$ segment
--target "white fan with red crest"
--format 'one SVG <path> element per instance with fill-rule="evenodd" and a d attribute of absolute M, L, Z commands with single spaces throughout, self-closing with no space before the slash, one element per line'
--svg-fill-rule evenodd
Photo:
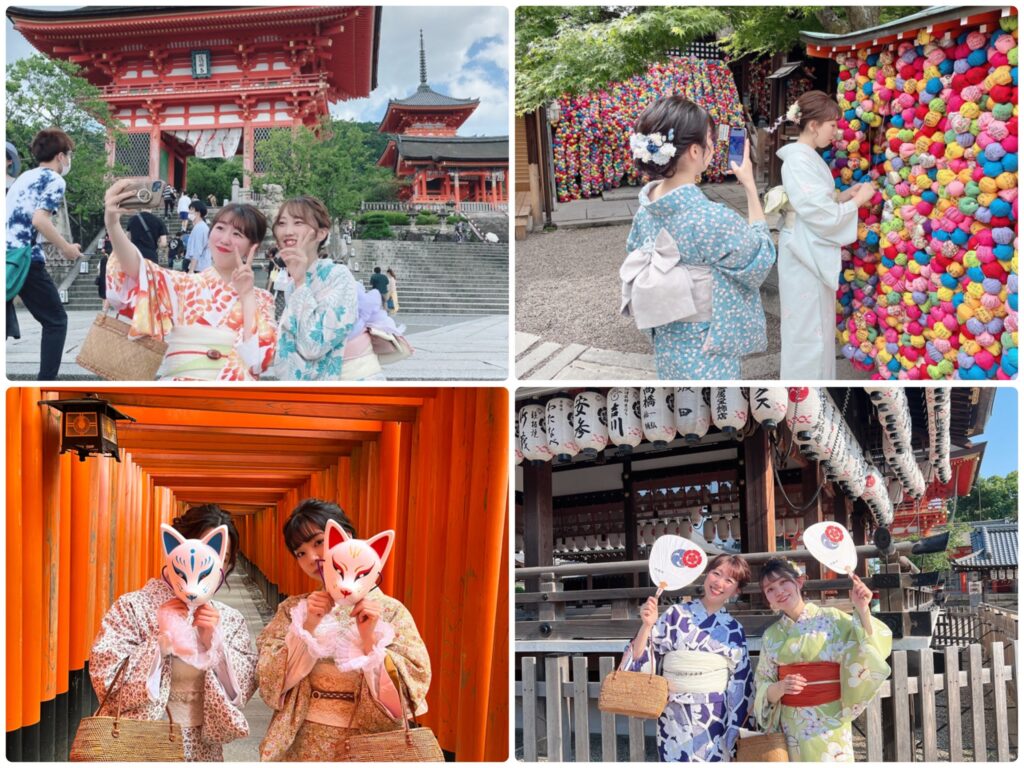
<path fill-rule="evenodd" d="M 679 590 L 694 582 L 703 572 L 707 564 L 707 555 L 698 545 L 686 538 L 675 535 L 663 535 L 655 540 L 651 548 L 649 559 L 649 571 L 652 582 L 659 586 L 655 597 L 660 597 L 662 592 Z"/>
<path fill-rule="evenodd" d="M 803 532 L 803 542 L 806 549 L 825 567 L 835 572 L 849 575 L 853 573 L 857 565 L 856 547 L 848 530 L 842 525 L 833 521 L 823 521 L 810 526 Z"/>

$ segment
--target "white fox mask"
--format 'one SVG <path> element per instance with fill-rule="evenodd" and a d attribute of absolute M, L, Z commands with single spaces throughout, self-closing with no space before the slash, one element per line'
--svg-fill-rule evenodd
<path fill-rule="evenodd" d="M 323 574 L 325 587 L 336 603 L 351 606 L 362 600 L 369 591 L 375 587 L 392 548 L 395 531 L 389 530 L 379 533 L 367 540 L 352 538 L 335 520 L 328 520 L 325 531 L 326 537 Z"/>
<path fill-rule="evenodd" d="M 209 601 L 221 586 L 225 578 L 223 569 L 228 545 L 228 528 L 223 524 L 211 530 L 201 539 L 186 539 L 172 526 L 161 524 L 161 540 L 166 557 L 162 575 L 177 597 L 192 609 Z"/>

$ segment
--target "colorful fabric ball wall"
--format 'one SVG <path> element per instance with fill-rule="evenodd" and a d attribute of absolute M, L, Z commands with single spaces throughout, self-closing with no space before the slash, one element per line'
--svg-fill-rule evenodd
<path fill-rule="evenodd" d="M 1018 189 L 1017 16 L 1012 14 L 987 30 L 967 29 L 935 39 L 927 31 L 893 49 L 840 56 L 838 100 L 843 110 L 836 143 L 825 154 L 840 190 L 860 181 L 873 181 L 879 191 L 870 207 L 862 208 L 857 242 L 844 250 L 844 270 L 837 298 L 837 324 L 844 355 L 856 366 L 881 379 L 1015 379 L 1018 365 Z"/>
<path fill-rule="evenodd" d="M 559 99 L 561 118 L 553 127 L 553 160 L 557 195 L 560 202 L 598 196 L 605 190 L 628 184 L 638 184 L 642 182 L 634 168 L 629 147 L 629 136 L 643 110 L 660 97 L 679 94 L 697 103 L 709 111 L 716 125 L 743 126 L 742 107 L 732 74 L 725 62 L 687 57 L 674 57 L 665 62 L 653 65 L 648 71 L 627 81 L 614 83 L 600 91 L 578 96 L 565 96 Z M 727 169 L 727 142 L 717 142 L 714 160 L 704 177 L 710 180 L 722 180 Z"/>

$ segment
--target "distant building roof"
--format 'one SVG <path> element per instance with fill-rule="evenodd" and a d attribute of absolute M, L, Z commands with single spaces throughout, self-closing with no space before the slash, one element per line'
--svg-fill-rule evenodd
<path fill-rule="evenodd" d="M 434 91 L 428 84 L 421 84 L 411 96 L 403 99 L 393 99 L 389 101 L 389 106 L 394 105 L 405 107 L 444 107 L 453 106 L 462 107 L 475 106 L 479 104 L 479 99 L 459 99 Z"/>
<path fill-rule="evenodd" d="M 1016 521 L 997 520 L 972 522 L 971 540 L 972 552 L 954 561 L 954 566 L 959 569 L 1016 568 L 1018 563 L 1018 525 Z"/>
<path fill-rule="evenodd" d="M 436 161 L 453 160 L 500 160 L 507 161 L 509 156 L 508 137 L 437 137 L 395 136 L 399 156 L 408 160 L 432 160 Z"/>

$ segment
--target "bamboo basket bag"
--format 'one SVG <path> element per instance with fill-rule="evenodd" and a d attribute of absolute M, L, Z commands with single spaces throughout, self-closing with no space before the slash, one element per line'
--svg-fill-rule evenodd
<path fill-rule="evenodd" d="M 76 359 L 77 364 L 104 379 L 120 381 L 150 381 L 155 380 L 167 349 L 167 344 L 162 340 L 151 337 L 142 337 L 134 340 L 127 337 L 131 326 L 115 316 L 100 312 L 96 316 Z"/>
<path fill-rule="evenodd" d="M 430 728 L 415 725 L 410 728 L 411 714 L 406 714 L 407 690 L 400 674 L 397 674 L 400 704 L 402 708 L 402 728 L 374 733 L 354 735 L 347 739 L 336 759 L 355 762 L 444 762 L 444 756 L 435 736 Z"/>
<path fill-rule="evenodd" d="M 753 733 L 747 737 L 741 734 L 737 742 L 737 751 L 736 762 L 786 762 L 790 761 L 785 735 L 781 733 Z"/>
<path fill-rule="evenodd" d="M 120 762 L 184 762 L 184 750 L 181 726 L 174 723 L 168 708 L 168 722 L 147 720 L 121 719 L 121 709 L 123 686 L 119 686 L 119 681 L 130 659 L 126 658 L 119 667 L 107 692 L 93 716 L 81 720 L 70 753 L 70 761 L 79 762 L 111 761 Z M 117 687 L 117 713 L 115 717 L 98 716 Z"/>
<path fill-rule="evenodd" d="M 622 669 L 622 664 L 602 681 L 598 704 L 600 711 L 640 718 L 653 719 L 659 718 L 668 703 L 668 681 L 664 677 L 655 674 L 656 663 L 654 654 L 653 637 L 649 636 L 650 672 L 631 672 Z"/>

